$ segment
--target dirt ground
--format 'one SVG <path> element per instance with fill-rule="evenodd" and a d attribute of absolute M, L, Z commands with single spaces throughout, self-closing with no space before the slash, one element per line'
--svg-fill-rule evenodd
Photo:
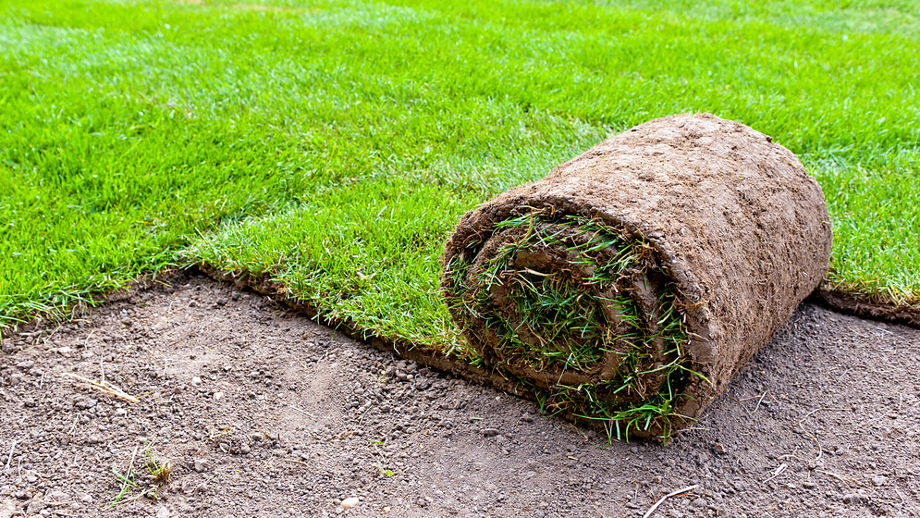
<path fill-rule="evenodd" d="M 495 516 L 499 517 L 642 516 L 661 496 L 694 484 L 695 490 L 667 499 L 653 516 L 919 516 L 920 504 L 920 330 L 853 318 L 811 305 L 802 306 L 772 344 L 763 349 L 692 430 L 681 432 L 670 444 L 607 442 L 606 437 L 539 414 L 534 403 L 411 364 L 291 313 L 264 297 L 234 290 L 197 275 L 180 275 L 156 286 L 119 295 L 75 321 L 59 326 L 28 328 L 5 338 L 0 368 L 0 516 L 334 516 Z M 145 449 L 161 464 L 171 463 L 170 480 L 159 486 L 144 467 Z M 66 374 L 108 383 L 141 400 L 132 404 Z M 124 484 L 112 472 L 127 473 L 132 460 L 136 475 L 117 506 L 112 507 Z"/>

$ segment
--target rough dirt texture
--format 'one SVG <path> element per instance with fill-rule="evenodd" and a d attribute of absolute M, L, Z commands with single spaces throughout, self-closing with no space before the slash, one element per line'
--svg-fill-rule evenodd
<path fill-rule="evenodd" d="M 798 310 L 769 346 L 762 349 L 693 428 L 678 433 L 670 444 L 607 442 L 604 436 L 537 413 L 534 404 L 505 393 L 442 374 L 336 334 L 258 295 L 236 291 L 200 276 L 181 277 L 125 294 L 63 326 L 26 327 L 5 338 L 0 373 L 0 517 L 25 516 L 394 516 L 601 517 L 640 516 L 666 492 L 696 484 L 695 491 L 666 500 L 654 517 L 733 516 L 917 516 L 920 512 L 920 383 L 914 369 L 920 362 L 920 331 L 896 325 L 861 320 L 807 304 Z M 115 510 L 107 510 L 121 488 L 111 468 L 124 472 L 135 451 L 139 460 L 146 440 L 159 460 L 173 463 L 171 480 L 157 489 L 158 499 L 132 497 L 153 485 L 145 477 Z M 63 372 L 101 378 L 142 399 L 139 405 L 124 402 L 66 377 Z M 340 502 L 356 497 L 357 506 L 345 511 Z"/>
<path fill-rule="evenodd" d="M 469 276 L 489 259 L 475 256 L 494 253 L 507 230 L 495 231 L 495 224 L 532 212 L 582 216 L 599 220 L 649 242 L 657 253 L 663 274 L 675 287 L 687 318 L 692 368 L 708 377 L 711 383 L 693 383 L 684 390 L 693 397 L 684 398 L 677 413 L 693 417 L 700 413 L 752 356 L 781 327 L 795 308 L 817 287 L 827 269 L 832 239 L 830 222 L 822 191 L 792 153 L 765 135 L 739 123 L 704 114 L 671 116 L 651 121 L 614 136 L 553 170 L 545 179 L 511 189 L 464 216 L 446 246 L 443 283 L 446 294 L 456 291 L 456 277 L 449 267 L 457 256 L 473 263 Z M 483 338 L 481 316 L 490 308 L 478 308 L 478 314 L 467 310 L 474 302 L 451 307 L 467 338 L 490 359 L 501 338 Z"/>

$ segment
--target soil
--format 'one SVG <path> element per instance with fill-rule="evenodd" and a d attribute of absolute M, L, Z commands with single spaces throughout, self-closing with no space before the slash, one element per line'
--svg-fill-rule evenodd
<path fill-rule="evenodd" d="M 539 413 L 532 402 L 424 367 L 340 335 L 251 292 L 240 292 L 200 275 L 181 274 L 147 287 L 131 290 L 63 325 L 27 326 L 4 338 L 0 372 L 0 517 L 19 516 L 399 516 L 596 517 L 641 516 L 664 494 L 695 484 L 695 490 L 665 500 L 653 516 L 920 516 L 920 382 L 914 369 L 920 362 L 920 330 L 846 316 L 808 303 L 799 308 L 769 346 L 763 348 L 692 428 L 679 432 L 669 444 L 609 442 L 603 435 Z M 146 475 L 135 476 L 136 487 L 111 508 L 122 486 L 112 469 L 125 473 L 134 456 L 134 470 L 144 475 L 144 449 L 171 466 L 170 480 L 159 486 Z M 140 399 L 138 405 L 121 400 L 64 374 L 104 381 Z"/>

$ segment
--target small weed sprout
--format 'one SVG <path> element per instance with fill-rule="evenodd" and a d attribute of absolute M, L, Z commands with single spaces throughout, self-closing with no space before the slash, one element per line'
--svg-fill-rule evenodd
<path fill-rule="evenodd" d="M 144 458 L 145 456 L 145 466 L 151 478 L 152 482 L 158 486 L 166 484 L 169 480 L 171 472 L 171 463 L 162 461 L 156 458 L 151 444 L 145 441 Z"/>
<path fill-rule="evenodd" d="M 149 476 L 149 482 L 145 484 L 139 477 L 134 468 L 134 462 L 137 456 L 137 448 L 135 448 L 126 470 L 122 473 L 116 466 L 112 467 L 113 476 L 121 483 L 120 490 L 113 500 L 106 508 L 110 509 L 116 507 L 118 504 L 145 496 L 154 500 L 158 498 L 156 488 L 162 486 L 168 482 L 171 474 L 171 463 L 157 458 L 151 442 L 145 440 L 144 447 L 144 466 Z M 129 497 L 133 492 L 137 494 Z"/>
<path fill-rule="evenodd" d="M 133 470 L 133 466 L 129 466 L 127 470 L 124 474 L 120 473 L 114 465 L 112 469 L 113 474 L 122 484 L 119 492 L 107 508 L 109 509 L 113 508 L 123 501 L 123 499 L 134 490 L 141 490 L 136 480 L 135 474 Z"/>

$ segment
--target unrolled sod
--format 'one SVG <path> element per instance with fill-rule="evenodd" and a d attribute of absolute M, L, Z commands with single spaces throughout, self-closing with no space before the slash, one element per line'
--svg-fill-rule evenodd
<path fill-rule="evenodd" d="M 817 287 L 827 269 L 833 233 L 822 191 L 791 152 L 768 137 L 744 125 L 707 114 L 672 116 L 653 120 L 612 137 L 558 167 L 541 180 L 514 188 L 464 215 L 446 245 L 441 286 L 453 317 L 487 369 L 493 369 L 533 394 L 544 411 L 602 425 L 615 437 L 664 436 L 693 422 L 747 362 L 787 320 L 797 305 Z"/>

